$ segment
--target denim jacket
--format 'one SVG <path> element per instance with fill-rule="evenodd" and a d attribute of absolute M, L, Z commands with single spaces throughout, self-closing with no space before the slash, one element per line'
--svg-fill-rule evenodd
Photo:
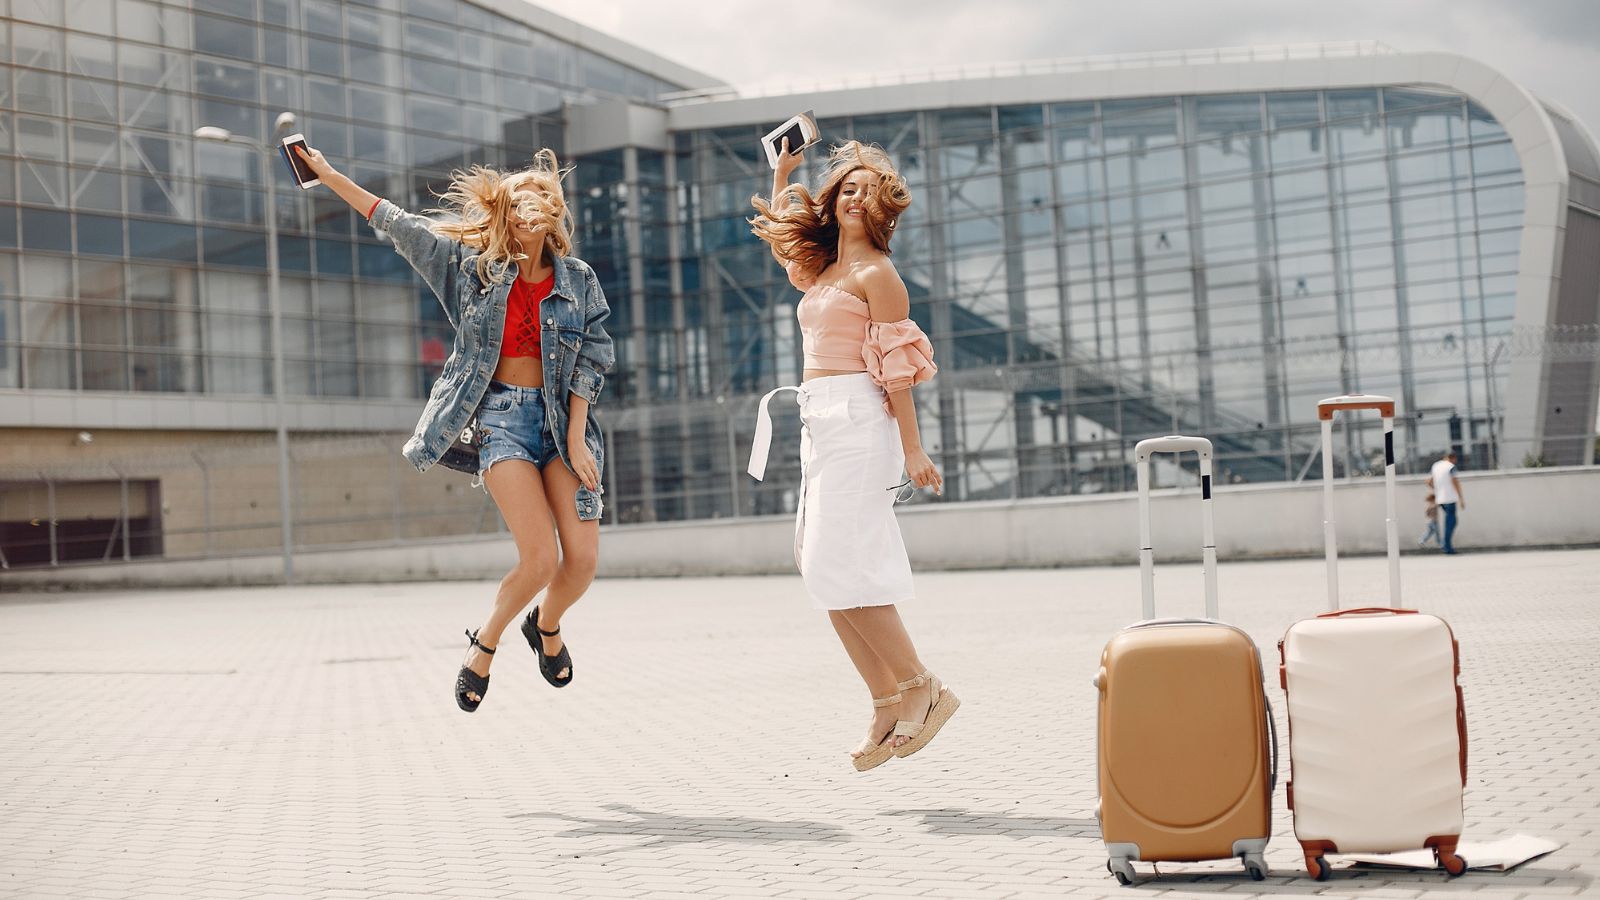
<path fill-rule="evenodd" d="M 508 295 L 517 272 L 514 262 L 508 266 L 501 283 L 484 283 L 478 277 L 474 250 L 431 231 L 432 222 L 384 200 L 379 202 L 368 221 L 376 231 L 387 233 L 398 253 L 414 268 L 441 303 L 455 333 L 452 349 L 403 454 L 421 472 L 434 465 L 475 413 L 499 361 Z M 592 411 L 615 359 L 612 340 L 601 325 L 611 312 L 592 268 L 576 257 L 560 257 L 554 266 L 554 287 L 540 305 L 545 407 L 548 427 L 563 463 L 571 467 L 567 445 L 569 391 L 589 401 L 590 413 L 585 424 L 585 443 L 604 473 L 603 438 Z M 581 519 L 598 518 L 600 503 L 598 495 L 580 484 L 576 500 Z"/>

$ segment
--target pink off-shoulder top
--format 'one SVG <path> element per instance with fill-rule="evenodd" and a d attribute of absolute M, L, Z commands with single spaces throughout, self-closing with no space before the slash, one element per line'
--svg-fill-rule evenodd
<path fill-rule="evenodd" d="M 866 301 L 836 286 L 816 283 L 815 279 L 802 276 L 792 264 L 789 269 L 791 283 L 805 291 L 796 310 L 802 336 L 805 368 L 866 372 L 887 393 L 905 390 L 930 379 L 937 373 L 930 340 L 910 317 L 893 323 L 872 321 Z"/>

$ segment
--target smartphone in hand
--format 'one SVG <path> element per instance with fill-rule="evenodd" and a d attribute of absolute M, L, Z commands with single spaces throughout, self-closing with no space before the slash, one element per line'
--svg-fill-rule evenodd
<path fill-rule="evenodd" d="M 306 148 L 307 144 L 304 134 L 296 133 L 284 137 L 280 146 L 280 152 L 289 168 L 292 176 L 302 190 L 320 185 L 320 180 L 296 151 L 296 147 Z"/>

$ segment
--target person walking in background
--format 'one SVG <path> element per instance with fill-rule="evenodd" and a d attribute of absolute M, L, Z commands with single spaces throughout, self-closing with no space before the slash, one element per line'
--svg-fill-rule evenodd
<path fill-rule="evenodd" d="M 1422 536 L 1418 542 L 1418 547 L 1425 547 L 1431 540 L 1437 544 L 1441 543 L 1438 521 L 1438 508 L 1433 491 L 1429 490 L 1425 499 L 1427 526 Z"/>
<path fill-rule="evenodd" d="M 1464 510 L 1465 505 L 1457 472 L 1457 454 L 1453 451 L 1447 451 L 1443 457 L 1433 464 L 1427 481 L 1439 508 L 1444 512 L 1444 523 L 1441 545 L 1444 554 L 1455 554 L 1453 535 L 1457 522 L 1457 509 Z"/>
<path fill-rule="evenodd" d="M 910 756 L 930 741 L 959 706 L 957 696 L 923 665 L 896 606 L 914 598 L 911 567 L 894 514 L 896 499 L 921 487 L 942 491 L 942 478 L 922 446 L 911 388 L 935 375 L 932 343 L 909 316 L 909 291 L 890 259 L 889 241 L 912 196 L 884 150 L 852 141 L 833 151 L 816 193 L 788 180 L 802 159 L 784 141 L 770 200 L 754 196 L 752 228 L 784 266 L 794 287 L 805 292 L 796 307 L 804 354 L 802 385 L 770 391 L 762 400 L 748 473 L 763 479 L 772 431 L 766 403 L 780 390 L 796 390 L 800 402 L 802 471 L 795 540 L 795 560 L 814 606 L 825 611 L 873 699 L 874 712 L 865 740 L 851 754 L 855 769 L 864 772 L 894 757 Z"/>
<path fill-rule="evenodd" d="M 537 655 L 542 676 L 555 687 L 565 687 L 574 675 L 570 653 L 559 636 L 561 616 L 588 590 L 597 566 L 603 442 L 592 412 L 614 358 L 613 343 L 602 325 L 610 310 L 592 268 L 573 254 L 573 219 L 562 192 L 563 172 L 552 150 L 540 150 L 532 167 L 504 172 L 481 166 L 453 173 L 437 219 L 412 214 L 364 189 L 334 168 L 319 151 L 307 148 L 300 154 L 325 185 L 392 239 L 393 245 L 435 294 L 456 332 L 454 346 L 404 454 L 420 471 L 433 466 L 475 414 L 486 437 L 479 448 L 479 474 L 513 535 L 519 561 L 501 582 L 488 618 L 479 629 L 468 631 L 469 650 L 456 678 L 455 697 L 461 710 L 475 712 L 487 692 L 489 667 L 503 631 L 541 590 L 546 598 L 524 620 L 520 629 Z"/>

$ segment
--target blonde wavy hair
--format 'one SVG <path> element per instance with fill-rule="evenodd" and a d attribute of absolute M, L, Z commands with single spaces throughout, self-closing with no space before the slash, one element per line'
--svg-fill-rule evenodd
<path fill-rule="evenodd" d="M 433 231 L 479 252 L 472 256 L 480 281 L 498 283 L 504 279 L 510 262 L 527 260 L 527 254 L 517 251 L 509 223 L 512 216 L 546 227 L 546 246 L 557 257 L 573 254 L 574 219 L 563 194 L 562 181 L 572 168 L 562 168 L 554 152 L 548 148 L 537 151 L 532 167 L 504 172 L 480 165 L 452 172 L 448 189 L 437 195 L 441 205 L 426 212 L 447 218 L 433 225 Z"/>
<path fill-rule="evenodd" d="M 899 218 L 911 203 L 911 193 L 886 152 L 878 146 L 852 141 L 833 148 L 815 195 L 801 183 L 791 184 L 770 201 L 757 195 L 750 199 L 758 214 L 750 219 L 752 233 L 767 243 L 780 264 L 796 263 L 801 270 L 815 276 L 837 260 L 839 226 L 833 211 L 844 182 L 851 173 L 866 169 L 879 177 L 875 190 L 868 191 L 863 203 L 866 232 L 874 247 L 884 254 L 890 254 L 889 242 Z"/>

